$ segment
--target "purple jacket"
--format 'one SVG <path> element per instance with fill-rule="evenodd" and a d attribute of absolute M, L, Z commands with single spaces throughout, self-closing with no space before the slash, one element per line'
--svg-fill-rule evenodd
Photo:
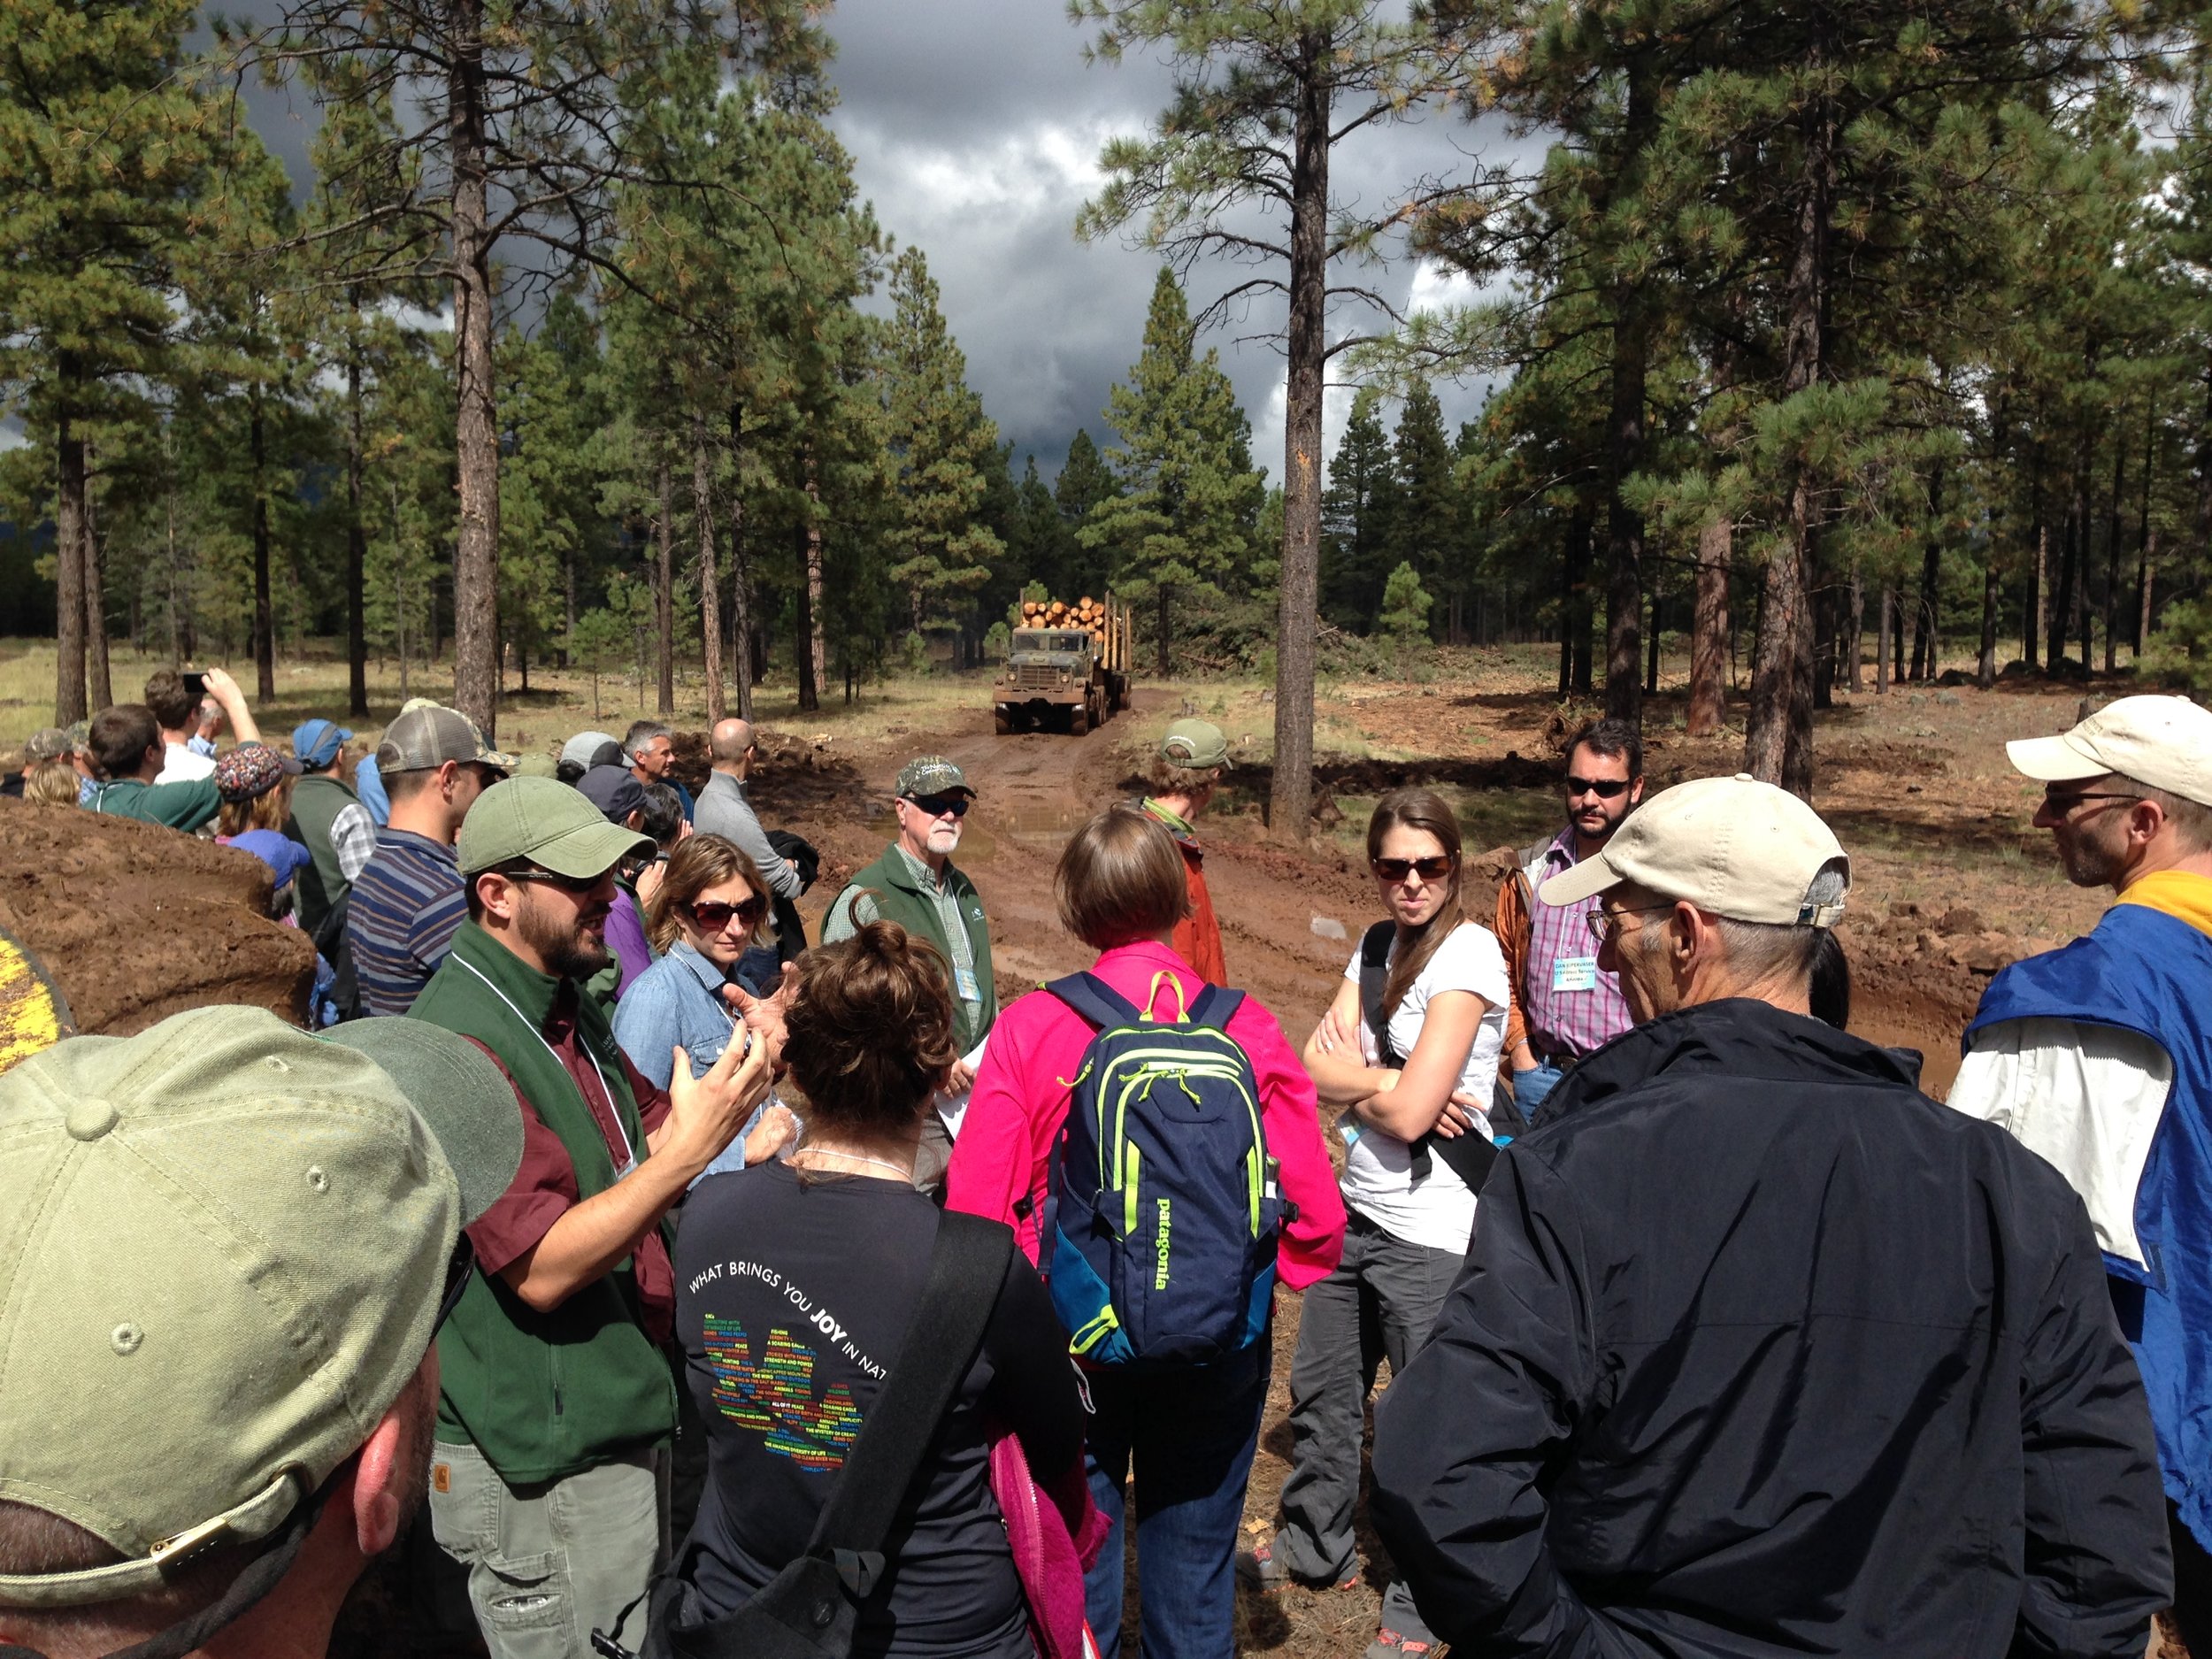
<path fill-rule="evenodd" d="M 618 956 L 619 967 L 616 995 L 618 999 L 656 958 L 647 938 L 642 919 L 634 896 L 627 888 L 619 887 L 604 929 L 604 942 Z"/>

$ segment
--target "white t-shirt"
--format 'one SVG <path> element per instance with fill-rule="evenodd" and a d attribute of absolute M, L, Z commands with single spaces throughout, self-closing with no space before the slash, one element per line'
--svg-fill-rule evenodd
<path fill-rule="evenodd" d="M 213 776 L 216 764 L 214 759 L 196 753 L 183 744 L 172 742 L 165 745 L 164 767 L 156 779 L 157 784 L 197 780 Z"/>
<path fill-rule="evenodd" d="M 1475 1214 L 1476 1196 L 1444 1159 L 1432 1153 L 1430 1174 L 1417 1185 L 1411 1179 L 1411 1148 L 1406 1141 L 1363 1124 L 1348 1110 L 1339 1121 L 1348 1151 L 1340 1185 L 1348 1205 L 1399 1240 L 1460 1255 L 1467 1248 Z M 1488 1004 L 1461 1073 L 1461 1089 L 1480 1102 L 1491 1099 L 1504 1037 L 1509 995 L 1506 964 L 1492 931 L 1468 920 L 1446 938 L 1415 979 L 1386 1024 L 1391 1042 L 1401 1056 L 1410 1056 L 1419 1038 L 1431 997 L 1450 991 L 1471 992 Z M 1371 1066 L 1380 1061 L 1363 1019 L 1359 1028 L 1363 1061 Z M 1359 953 L 1356 949 L 1344 977 L 1356 986 L 1360 977 Z M 1487 1114 L 1480 1114 L 1469 1133 L 1491 1134 Z"/>

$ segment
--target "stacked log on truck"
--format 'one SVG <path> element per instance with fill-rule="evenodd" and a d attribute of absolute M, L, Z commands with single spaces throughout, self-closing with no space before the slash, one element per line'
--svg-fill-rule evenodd
<path fill-rule="evenodd" d="M 1079 734 L 1100 724 L 1127 703 L 1131 633 L 1127 608 L 1116 599 L 1084 595 L 1074 601 L 1027 600 L 1018 608 L 1006 664 L 994 684 L 995 726 L 1000 733 L 1050 726 Z"/>

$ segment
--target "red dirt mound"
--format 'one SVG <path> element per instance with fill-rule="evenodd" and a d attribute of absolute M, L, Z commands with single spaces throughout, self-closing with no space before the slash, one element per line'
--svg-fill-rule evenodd
<path fill-rule="evenodd" d="M 0 923 L 41 959 L 67 1000 L 76 1032 L 129 1035 L 182 1010 L 216 1003 L 245 1003 L 302 1020 L 316 967 L 312 945 L 301 933 L 266 919 L 272 881 L 267 867 L 252 856 L 152 825 L 93 815 L 75 808 L 0 800 Z"/>

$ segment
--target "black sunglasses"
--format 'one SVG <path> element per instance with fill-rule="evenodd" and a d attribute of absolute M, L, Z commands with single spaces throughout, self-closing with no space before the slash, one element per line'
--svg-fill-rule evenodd
<path fill-rule="evenodd" d="M 767 904 L 764 897 L 756 895 L 735 905 L 719 902 L 695 902 L 687 907 L 691 918 L 703 932 L 710 934 L 721 933 L 733 917 L 749 928 L 758 925 L 766 913 Z"/>
<path fill-rule="evenodd" d="M 446 1282 L 433 1329 L 434 1337 L 458 1305 L 474 1272 L 476 1259 L 472 1241 L 465 1230 L 460 1234 L 449 1264 Z"/>
<path fill-rule="evenodd" d="M 527 870 L 502 872 L 511 880 L 537 883 L 549 886 L 574 895 L 587 895 L 599 885 L 603 876 L 578 878 L 534 868 Z"/>
<path fill-rule="evenodd" d="M 1566 793 L 1571 796 L 1589 794 L 1609 800 L 1622 795 L 1630 788 L 1630 780 L 1592 780 L 1569 775 L 1564 780 Z"/>
<path fill-rule="evenodd" d="M 910 803 L 927 816 L 936 818 L 949 814 L 956 818 L 964 817 L 972 803 L 965 795 L 906 796 Z"/>
<path fill-rule="evenodd" d="M 1456 860 L 1448 856 L 1437 856 L 1417 859 L 1377 858 L 1371 860 L 1371 867 L 1377 876 L 1387 882 L 1402 882 L 1409 872 L 1417 872 L 1425 881 L 1441 880 L 1453 868 Z"/>

